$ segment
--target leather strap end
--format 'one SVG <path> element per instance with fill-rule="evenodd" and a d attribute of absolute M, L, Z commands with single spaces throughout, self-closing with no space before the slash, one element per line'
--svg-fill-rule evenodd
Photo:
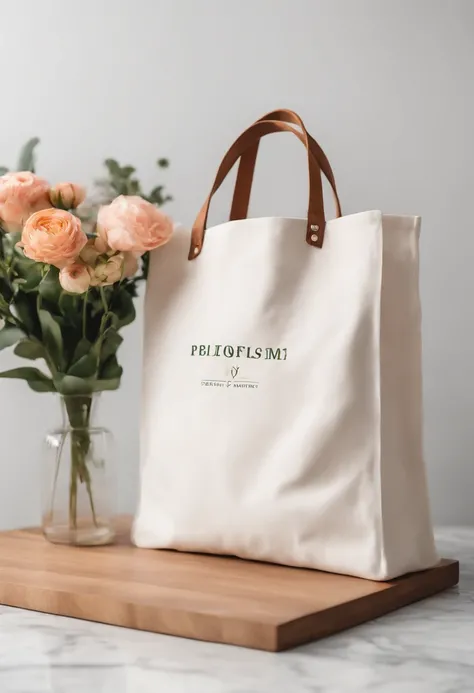
<path fill-rule="evenodd" d="M 188 260 L 191 261 L 195 259 L 200 255 L 201 251 L 201 249 L 197 246 L 193 246 L 190 251 L 188 256 Z"/>
<path fill-rule="evenodd" d="M 326 224 L 324 220 L 313 223 L 308 222 L 306 237 L 306 242 L 313 247 L 322 248 L 324 240 Z"/>
<path fill-rule="evenodd" d="M 190 248 L 188 256 L 188 260 L 190 261 L 195 259 L 199 256 L 202 251 L 202 240 L 197 239 L 197 232 L 193 229 L 191 240 Z"/>

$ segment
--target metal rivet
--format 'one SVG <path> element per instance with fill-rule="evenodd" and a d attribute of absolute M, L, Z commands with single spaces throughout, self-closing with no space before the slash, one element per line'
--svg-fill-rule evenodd
<path fill-rule="evenodd" d="M 311 231 L 315 232 L 319 231 L 319 226 L 317 225 L 312 225 L 310 226 L 311 230 Z"/>
<path fill-rule="evenodd" d="M 199 252 L 199 247 L 196 246 L 194 249 L 194 255 L 197 255 Z"/>
<path fill-rule="evenodd" d="M 318 240 L 318 235 L 316 234 L 312 234 L 311 237 L 311 241 L 313 242 L 317 242 Z"/>

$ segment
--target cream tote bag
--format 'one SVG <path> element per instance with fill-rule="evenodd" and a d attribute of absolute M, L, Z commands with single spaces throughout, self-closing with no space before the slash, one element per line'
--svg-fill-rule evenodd
<path fill-rule="evenodd" d="M 224 554 L 381 580 L 430 567 L 437 562 L 431 526 L 422 445 L 421 340 L 418 278 L 420 218 L 407 216 L 385 216 L 378 209 L 342 217 L 332 172 L 325 155 L 294 112 L 280 110 L 268 114 L 245 131 L 226 153 L 210 193 L 190 233 L 177 229 L 170 243 L 152 254 L 147 293 L 141 448 L 141 493 L 133 532 L 134 542 L 141 547 Z M 246 218 L 259 139 L 278 131 L 289 131 L 302 141 L 308 151 L 309 199 L 307 218 Z M 230 221 L 206 229 L 210 199 L 240 157 Z M 325 174 L 335 193 L 337 218 L 325 219 L 321 174 Z"/>

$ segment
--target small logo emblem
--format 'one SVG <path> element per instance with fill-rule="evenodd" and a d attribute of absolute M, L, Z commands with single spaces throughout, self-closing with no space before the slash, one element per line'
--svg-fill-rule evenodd
<path fill-rule="evenodd" d="M 233 366 L 228 372 L 232 379 L 221 380 L 213 379 L 214 380 L 207 379 L 201 380 L 201 385 L 207 387 L 218 387 L 248 389 L 257 389 L 260 384 L 256 381 L 250 380 L 246 378 L 239 377 L 240 370 L 240 366 Z"/>

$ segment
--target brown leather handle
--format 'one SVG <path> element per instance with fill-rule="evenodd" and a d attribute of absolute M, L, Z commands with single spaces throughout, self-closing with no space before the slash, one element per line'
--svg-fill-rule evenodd
<path fill-rule="evenodd" d="M 259 145 L 259 139 L 247 149 L 240 158 L 230 216 L 230 221 L 247 218 L 254 173 Z M 268 113 L 255 122 L 270 120 L 291 123 L 300 127 L 306 134 L 311 151 L 319 163 L 321 170 L 325 175 L 331 185 L 334 195 L 337 217 L 342 216 L 340 201 L 338 195 L 334 175 L 328 159 L 320 146 L 307 131 L 301 118 L 293 111 L 285 109 L 279 109 Z"/>
<path fill-rule="evenodd" d="M 253 145 L 263 137 L 274 132 L 284 131 L 291 132 L 303 142 L 308 152 L 309 178 L 309 193 L 308 216 L 306 240 L 310 245 L 321 248 L 324 240 L 325 224 L 323 193 L 320 167 L 309 146 L 308 136 L 305 130 L 300 133 L 282 121 L 257 121 L 239 136 L 227 152 L 223 159 L 219 168 L 211 191 L 199 213 L 193 226 L 189 256 L 190 260 L 195 259 L 201 253 L 204 241 L 208 214 L 211 199 L 239 157 L 245 152 L 247 148 Z"/>

